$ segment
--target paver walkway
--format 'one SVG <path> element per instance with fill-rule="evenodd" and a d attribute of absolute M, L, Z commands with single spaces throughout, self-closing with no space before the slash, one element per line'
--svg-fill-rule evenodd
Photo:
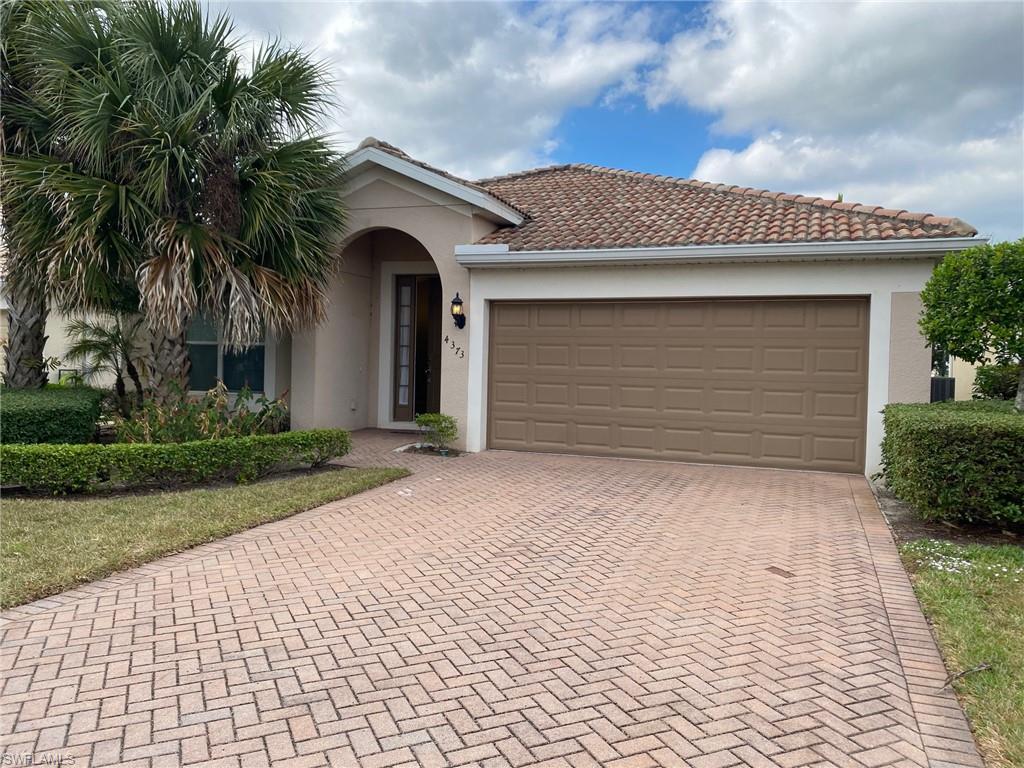
<path fill-rule="evenodd" d="M 924 766 L 981 765 L 959 706 L 942 684 L 945 672 L 865 480 L 851 476 L 492 452 L 447 459 L 390 452 L 407 437 L 369 431 L 356 434 L 352 464 L 406 464 L 416 470 L 408 479 L 160 561 L 4 615 L 3 765 L 30 754 L 37 762 L 65 755 L 65 765 L 403 766 Z"/>

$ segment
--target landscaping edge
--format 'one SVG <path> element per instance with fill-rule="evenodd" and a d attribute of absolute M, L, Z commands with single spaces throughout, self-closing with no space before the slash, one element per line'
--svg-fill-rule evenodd
<path fill-rule="evenodd" d="M 953 690 L 943 686 L 949 674 L 940 652 L 938 642 L 924 614 L 899 554 L 893 534 L 866 479 L 851 479 L 851 491 L 872 556 L 875 571 L 892 634 L 907 683 L 907 693 L 922 739 L 924 752 L 929 764 L 935 768 L 984 768 L 984 764 L 963 709 Z M 952 742 L 958 747 L 952 750 L 947 747 Z"/>
<path fill-rule="evenodd" d="M 68 606 L 80 601 L 92 600 L 91 604 L 84 607 L 76 606 L 70 610 L 102 613 L 104 609 L 96 598 L 111 589 L 119 589 L 168 569 L 183 566 L 246 542 L 274 534 L 281 528 L 322 514 L 334 505 L 342 504 L 388 486 L 390 482 L 271 521 L 178 552 L 160 556 L 149 562 L 84 584 L 54 595 L 0 611 L 0 623 L 7 625 L 8 636 L 12 638 L 16 636 L 10 625 L 30 618 L 45 611 Z"/>

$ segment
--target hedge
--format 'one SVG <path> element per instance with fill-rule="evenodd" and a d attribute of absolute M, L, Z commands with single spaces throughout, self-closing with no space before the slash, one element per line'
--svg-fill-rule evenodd
<path fill-rule="evenodd" d="M 974 399 L 993 399 L 1012 400 L 1016 397 L 1019 381 L 1021 364 L 997 364 L 979 366 L 976 370 L 972 391 Z"/>
<path fill-rule="evenodd" d="M 101 391 L 87 387 L 48 386 L 42 389 L 15 389 L 3 388 L 0 392 L 0 443 L 87 443 L 93 440 L 100 413 L 100 406 L 103 395 Z"/>
<path fill-rule="evenodd" d="M 1024 524 L 1024 415 L 1015 411 L 1012 403 L 995 401 L 970 401 L 927 404 L 892 404 L 884 409 L 885 436 L 882 445 L 883 474 L 887 485 L 896 496 L 910 503 L 926 518 L 1006 524 Z"/>
<path fill-rule="evenodd" d="M 111 488 L 130 488 L 198 483 L 229 479 L 242 483 L 254 480 L 275 469 L 298 465 L 320 466 L 332 458 L 345 455 L 352 447 L 348 431 L 323 429 L 244 437 L 161 444 L 17 445 L 0 445 L 0 482 L 5 486 L 18 486 L 31 491 L 62 493 Z"/>

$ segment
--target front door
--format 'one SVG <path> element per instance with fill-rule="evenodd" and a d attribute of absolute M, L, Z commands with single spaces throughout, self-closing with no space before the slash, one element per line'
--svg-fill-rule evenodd
<path fill-rule="evenodd" d="M 413 421 L 417 414 L 440 411 L 440 405 L 442 292 L 440 278 L 436 275 L 398 275 L 396 279 L 395 357 L 393 391 L 393 420 L 401 422 Z"/>

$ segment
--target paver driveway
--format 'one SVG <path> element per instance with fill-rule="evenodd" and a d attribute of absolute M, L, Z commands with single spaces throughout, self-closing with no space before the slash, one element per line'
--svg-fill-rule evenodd
<path fill-rule="evenodd" d="M 483 766 L 980 765 L 960 710 L 941 685 L 945 673 L 864 479 L 849 476 L 490 452 L 451 459 L 389 453 L 401 436 L 358 432 L 353 463 L 403 463 L 417 470 L 406 480 L 217 542 L 5 615 L 4 764 L 21 755 L 76 757 L 74 764 L 297 766 Z"/>

